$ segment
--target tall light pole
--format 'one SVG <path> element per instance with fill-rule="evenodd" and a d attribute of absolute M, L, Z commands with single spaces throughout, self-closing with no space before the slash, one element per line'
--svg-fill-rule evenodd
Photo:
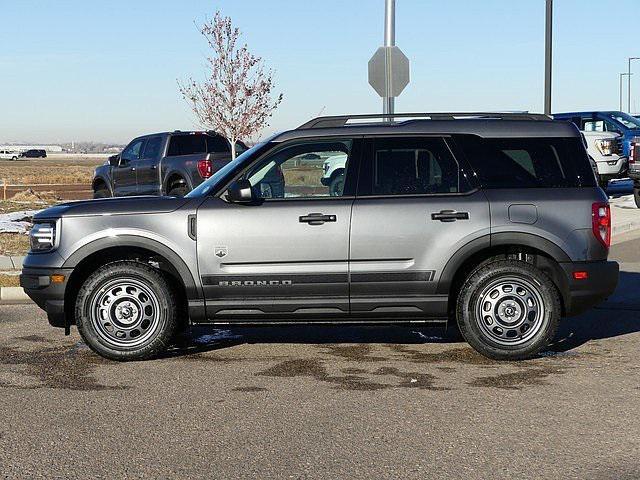
<path fill-rule="evenodd" d="M 630 73 L 620 73 L 619 76 L 620 76 L 619 95 L 619 110 L 623 112 L 623 77 L 628 76 L 626 77 L 630 77 L 632 74 Z"/>
<path fill-rule="evenodd" d="M 384 47 L 391 47 L 395 46 L 395 0 L 385 0 L 385 18 L 384 41 Z M 385 96 L 383 99 L 383 114 L 393 114 L 395 105 L 394 98 L 393 96 Z M 390 84 L 391 76 L 391 69 L 390 62 L 387 60 L 386 74 L 387 84 Z"/>
<path fill-rule="evenodd" d="M 546 0 L 546 10 L 545 33 L 545 71 L 544 94 L 544 112 L 547 116 L 551 114 L 552 76 L 552 41 L 553 19 L 553 0 Z"/>
<path fill-rule="evenodd" d="M 628 60 L 628 100 L 628 110 L 627 108 L 628 113 L 631 113 L 631 62 L 634 60 L 639 60 L 640 58 L 640 57 L 629 57 Z"/>

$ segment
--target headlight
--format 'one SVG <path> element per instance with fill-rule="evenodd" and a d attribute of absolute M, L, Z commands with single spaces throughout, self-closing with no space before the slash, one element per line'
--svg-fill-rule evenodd
<path fill-rule="evenodd" d="M 30 247 L 32 252 L 41 252 L 51 250 L 56 246 L 56 224 L 52 222 L 35 223 L 30 233 Z"/>
<path fill-rule="evenodd" d="M 595 142 L 596 146 L 600 152 L 604 156 L 608 156 L 612 155 L 615 151 L 617 146 L 615 139 L 600 139 Z"/>

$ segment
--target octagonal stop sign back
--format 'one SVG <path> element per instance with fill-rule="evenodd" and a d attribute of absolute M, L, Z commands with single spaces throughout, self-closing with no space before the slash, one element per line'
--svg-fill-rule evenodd
<path fill-rule="evenodd" d="M 397 46 L 391 46 L 389 47 L 380 47 L 374 54 L 368 63 L 369 83 L 381 97 L 398 97 L 410 81 L 410 71 L 409 60 Z"/>

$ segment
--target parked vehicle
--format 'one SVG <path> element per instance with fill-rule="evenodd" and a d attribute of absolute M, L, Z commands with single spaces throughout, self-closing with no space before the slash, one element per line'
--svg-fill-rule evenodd
<path fill-rule="evenodd" d="M 30 149 L 25 151 L 20 154 L 20 157 L 27 158 L 46 158 L 47 156 L 46 151 L 42 149 Z"/>
<path fill-rule="evenodd" d="M 571 120 L 584 130 L 603 132 L 609 132 L 620 135 L 620 153 L 624 156 L 628 158 L 628 169 L 624 174 L 634 180 L 634 196 L 636 204 L 640 209 L 640 119 L 626 113 L 618 111 L 594 111 L 590 112 L 579 112 L 555 114 L 554 118 L 558 119 Z"/>
<path fill-rule="evenodd" d="M 120 154 L 109 157 L 108 162 L 95 170 L 92 186 L 95 198 L 114 197 L 136 195 L 158 195 L 183 196 L 226 164 L 231 160 L 231 150 L 229 142 L 223 137 L 212 132 L 187 132 L 175 131 L 141 136 L 130 142 Z M 248 148 L 239 141 L 236 149 L 242 152 Z"/>
<path fill-rule="evenodd" d="M 0 160 L 13 160 L 13 161 L 17 160 L 20 156 L 19 152 L 15 151 L 5 150 L 0 150 Z"/>
<path fill-rule="evenodd" d="M 605 193 L 597 186 L 580 133 L 568 122 L 555 122 L 540 114 L 470 114 L 424 114 L 422 119 L 369 122 L 380 115 L 317 118 L 294 130 L 275 135 L 224 166 L 185 197 L 103 199 L 58 205 L 35 215 L 30 249 L 19 281 L 27 293 L 47 314 L 51 325 L 69 330 L 74 323 L 88 346 L 104 357 L 117 360 L 149 359 L 164 350 L 177 332 L 191 323 L 213 325 L 331 323 L 408 324 L 457 322 L 463 336 L 476 350 L 491 358 L 513 360 L 529 358 L 544 350 L 554 336 L 561 317 L 578 314 L 599 303 L 616 289 L 619 264 L 607 260 L 611 237 L 611 214 Z M 300 158 L 346 156 L 343 190 L 335 196 L 314 169 L 300 171 Z M 284 173 L 283 194 L 275 199 L 263 183 L 278 170 Z"/>

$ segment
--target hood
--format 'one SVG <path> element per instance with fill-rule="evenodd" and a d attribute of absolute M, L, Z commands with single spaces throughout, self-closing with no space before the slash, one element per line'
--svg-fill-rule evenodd
<path fill-rule="evenodd" d="M 186 198 L 145 196 L 138 196 L 136 197 L 124 197 L 99 199 L 71 202 L 62 204 L 43 210 L 34 216 L 34 220 L 58 218 L 63 217 L 75 217 L 88 216 L 145 214 L 164 213 L 169 213 L 178 209 L 193 199 Z"/>

